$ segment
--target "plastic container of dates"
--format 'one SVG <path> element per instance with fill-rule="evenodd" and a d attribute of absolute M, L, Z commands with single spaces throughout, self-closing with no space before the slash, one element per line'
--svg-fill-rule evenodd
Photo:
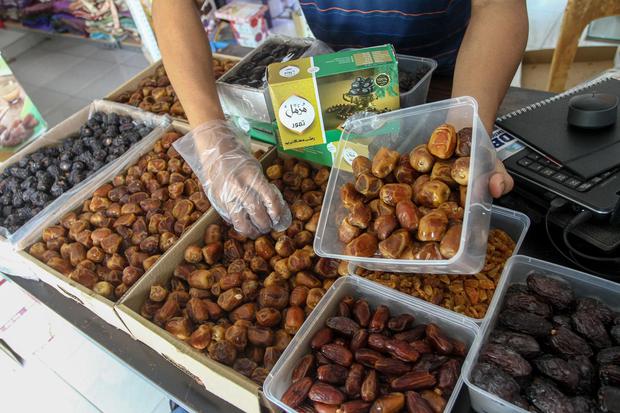
<path fill-rule="evenodd" d="M 496 153 L 477 112 L 477 102 L 472 97 L 461 97 L 353 120 L 345 126 L 331 172 L 314 243 L 315 252 L 320 256 L 350 261 L 368 270 L 400 272 L 444 274 L 473 274 L 479 271 L 484 265 L 491 212 L 492 198 L 488 189 L 489 180 L 495 166 Z M 416 146 L 427 143 L 435 129 L 445 123 L 452 125 L 456 131 L 469 127 L 471 131 L 471 147 L 466 194 L 461 202 L 463 207 L 462 229 L 455 252 L 450 259 L 416 259 L 384 258 L 376 251 L 372 256 L 346 255 L 345 244 L 339 237 L 339 227 L 348 213 L 341 196 L 341 188 L 346 184 L 352 185 L 355 181 L 351 165 L 356 156 L 363 155 L 371 159 L 381 150 L 396 151 L 402 155 L 409 154 Z"/>
<path fill-rule="evenodd" d="M 590 297 L 598 299 L 614 311 L 620 311 L 619 299 L 620 295 L 620 284 L 593 276 L 589 274 L 540 260 L 520 255 L 511 258 L 507 263 L 488 312 L 489 316 L 482 325 L 480 332 L 471 348 L 462 370 L 462 376 L 468 388 L 472 408 L 478 412 L 528 413 L 528 411 L 484 390 L 472 383 L 472 372 L 478 361 L 481 351 L 489 336 L 497 324 L 500 310 L 503 306 L 507 290 L 512 284 L 521 284 L 525 285 L 528 274 L 533 270 L 553 278 L 569 283 L 575 293 L 575 298 Z"/>
<path fill-rule="evenodd" d="M 262 122 L 271 122 L 276 119 L 272 111 L 266 79 L 266 67 L 271 63 L 328 53 L 332 51 L 326 44 L 318 40 L 309 38 L 295 38 L 279 35 L 272 35 L 246 56 L 215 82 L 223 109 L 226 114 Z M 274 50 L 283 49 L 283 53 L 290 49 L 292 51 L 278 59 L 279 54 L 274 54 Z"/>
<path fill-rule="evenodd" d="M 314 309 L 311 317 L 307 318 L 271 371 L 264 384 L 263 391 L 269 400 L 284 410 L 290 413 L 298 411 L 283 403 L 281 398 L 291 384 L 291 373 L 301 358 L 311 352 L 310 343 L 316 332 L 324 327 L 327 319 L 337 314 L 340 300 L 347 295 L 356 298 L 364 298 L 373 309 L 382 304 L 386 304 L 389 308 L 392 315 L 403 314 L 412 314 L 415 318 L 415 324 L 435 323 L 448 336 L 463 341 L 469 349 L 479 331 L 477 324 L 455 314 L 420 301 L 385 287 L 358 277 L 340 277 L 332 286 Z M 459 378 L 447 403 L 444 412 L 450 412 L 458 397 L 459 392 L 462 386 L 462 379 Z"/>
<path fill-rule="evenodd" d="M 401 108 L 416 106 L 426 103 L 429 88 L 432 75 L 437 67 L 437 62 L 433 59 L 421 57 L 397 54 L 399 73 L 399 83 L 403 81 L 401 76 L 401 72 L 407 72 L 413 79 L 415 83 L 412 88 L 405 92 L 400 91 L 400 102 Z"/>
<path fill-rule="evenodd" d="M 504 231 L 515 242 L 515 246 L 512 255 L 517 255 L 525 238 L 530 225 L 530 220 L 528 216 L 522 213 L 506 208 L 495 205 L 493 205 L 490 226 L 491 229 L 498 229 Z M 459 313 L 459 315 L 479 324 L 483 323 L 486 318 L 490 316 L 490 309 L 483 318 L 473 318 Z M 349 264 L 349 273 L 356 277 L 355 272 L 357 267 L 353 264 Z M 441 307 L 430 302 L 428 304 L 432 306 Z"/>

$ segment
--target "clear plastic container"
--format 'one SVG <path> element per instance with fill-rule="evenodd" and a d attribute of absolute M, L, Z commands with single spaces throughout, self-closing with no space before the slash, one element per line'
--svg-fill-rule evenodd
<path fill-rule="evenodd" d="M 469 349 L 479 331 L 478 325 L 443 309 L 430 306 L 426 303 L 390 289 L 358 277 L 340 277 L 328 291 L 294 337 L 268 376 L 263 386 L 263 391 L 269 400 L 284 410 L 290 413 L 295 413 L 296 410 L 282 403 L 280 399 L 291 383 L 291 373 L 301 357 L 311 352 L 310 342 L 315 333 L 324 326 L 327 319 L 337 313 L 338 303 L 345 296 L 364 297 L 373 309 L 381 304 L 385 304 L 389 307 L 391 314 L 409 313 L 415 315 L 416 324 L 434 322 L 449 336 L 463 341 Z M 449 413 L 456 400 L 462 386 L 462 380 L 460 377 L 457 383 L 444 411 Z"/>
<path fill-rule="evenodd" d="M 490 226 L 491 229 L 500 229 L 506 232 L 515 242 L 515 247 L 513 251 L 513 255 L 517 254 L 524 240 L 530 225 L 530 220 L 528 216 L 522 213 L 509 209 L 493 205 Z M 462 314 L 458 314 L 480 325 L 489 316 L 490 312 L 488 310 L 484 318 L 472 318 Z M 356 266 L 350 263 L 349 268 L 349 274 L 355 275 Z M 443 308 L 443 307 L 430 303 L 427 303 L 430 305 Z"/>
<path fill-rule="evenodd" d="M 433 59 L 428 58 L 397 54 L 396 56 L 398 61 L 399 71 L 401 69 L 414 75 L 419 71 L 425 70 L 426 72 L 421 79 L 417 82 L 415 86 L 408 91 L 400 93 L 400 106 L 402 108 L 420 105 L 426 103 L 429 88 L 432 75 L 437 66 L 437 62 Z"/>
<path fill-rule="evenodd" d="M 619 284 L 568 268 L 530 257 L 517 255 L 510 259 L 505 268 L 488 312 L 488 316 L 482 326 L 479 334 L 471 348 L 462 370 L 462 376 L 468 388 L 472 408 L 476 411 L 482 413 L 492 412 L 497 413 L 528 413 L 527 411 L 488 392 L 473 384 L 470 380 L 473 369 L 478 362 L 479 354 L 489 335 L 495 328 L 500 311 L 503 305 L 506 291 L 509 286 L 516 283 L 525 284 L 528 272 L 532 270 L 537 270 L 558 279 L 568 282 L 572 287 L 577 297 L 592 297 L 600 300 L 615 311 L 620 311 L 620 284 Z"/>
<path fill-rule="evenodd" d="M 330 175 L 314 242 L 314 249 L 319 256 L 346 260 L 371 270 L 398 272 L 454 274 L 473 274 L 479 271 L 484 264 L 491 211 L 492 199 L 488 189 L 489 178 L 495 167 L 496 154 L 486 131 L 477 114 L 477 102 L 472 97 L 461 97 L 353 120 L 347 124 L 342 136 Z M 340 189 L 346 182 L 354 182 L 350 164 L 357 154 L 367 154 L 371 159 L 381 146 L 407 154 L 416 146 L 427 142 L 435 128 L 446 122 L 452 124 L 457 131 L 465 127 L 472 127 L 472 145 L 468 189 L 459 251 L 451 259 L 429 260 L 386 259 L 376 255 L 372 257 L 356 257 L 343 254 L 344 244 L 338 239 L 338 228 L 346 212 L 340 197 Z"/>

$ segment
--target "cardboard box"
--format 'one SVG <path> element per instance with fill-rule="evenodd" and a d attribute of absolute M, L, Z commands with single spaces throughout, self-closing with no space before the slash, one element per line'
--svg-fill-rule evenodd
<path fill-rule="evenodd" d="M 264 15 L 269 10 L 268 6 L 261 4 L 238 1 L 234 1 L 215 11 L 215 18 L 230 22 L 234 37 L 241 46 L 250 47 L 256 47 L 267 37 L 268 33 L 267 23 Z"/>
<path fill-rule="evenodd" d="M 336 53 L 304 58 L 287 62 L 268 65 L 269 92 L 279 131 L 279 144 L 284 150 L 307 149 L 339 140 L 344 122 L 356 113 L 383 113 L 400 107 L 397 60 L 392 45 L 386 45 L 361 49 L 340 51 Z M 324 147 L 321 151 L 326 155 L 330 150 Z"/>
<path fill-rule="evenodd" d="M 257 413 L 261 412 L 261 403 L 271 409 L 270 404 L 263 395 L 261 386 L 227 366 L 213 360 L 204 353 L 195 349 L 144 317 L 140 313 L 141 306 L 149 296 L 150 287 L 155 284 L 166 285 L 178 264 L 184 261 L 184 251 L 191 244 L 203 245 L 204 230 L 210 223 L 220 223 L 221 219 L 214 209 L 210 209 L 201 219 L 200 222 L 191 227 L 157 263 L 155 269 L 139 279 L 134 285 L 116 304 L 116 312 L 134 337 L 159 353 L 182 370 L 200 381 L 207 390 L 244 411 Z M 271 164 L 276 157 L 275 148 L 265 155 L 261 161 L 263 167 Z"/>
<path fill-rule="evenodd" d="M 84 306 L 108 323 L 130 334 L 130 332 L 113 309 L 114 302 L 97 294 L 93 291 L 74 281 L 30 255 L 24 250 L 16 253 L 21 261 L 26 263 L 29 267 L 29 271 L 64 295 L 70 298 Z M 122 172 L 132 165 L 144 154 L 149 152 L 152 148 L 151 144 L 134 153 L 130 158 L 105 172 L 88 188 L 83 190 L 80 196 L 73 199 L 62 208 L 56 211 L 43 222 L 36 236 L 30 237 L 28 245 L 40 240 L 41 229 L 54 224 L 67 213 L 81 207 L 84 201 L 92 196 L 93 190 L 105 183 L 110 181 L 113 177 Z M 139 279 L 149 279 L 151 274 L 160 272 L 160 264 L 175 258 L 178 250 L 173 246 L 161 256 L 159 260 Z M 211 208 L 204 214 L 183 234 L 179 238 L 176 243 L 182 243 L 188 234 L 196 228 L 203 231 L 212 218 L 208 218 L 207 214 L 211 211 L 216 215 L 216 211 Z M 190 131 L 189 125 L 176 121 L 165 130 L 175 130 L 184 134 Z M 266 151 L 265 158 L 273 147 L 260 143 L 252 142 L 252 149 L 255 151 L 260 149 Z M 128 295 L 136 287 L 137 282 L 124 294 Z"/>
<path fill-rule="evenodd" d="M 162 60 L 158 60 L 150 65 L 146 68 L 130 79 L 122 84 L 103 98 L 106 100 L 111 101 L 116 101 L 119 95 L 126 92 L 133 92 L 138 88 L 142 80 L 153 75 L 162 64 Z M 225 61 L 240 61 L 241 57 L 213 53 L 212 55 L 214 59 Z M 173 117 L 174 120 L 181 122 L 187 123 L 187 119 L 180 117 Z"/>
<path fill-rule="evenodd" d="M 17 163 L 23 158 L 41 148 L 59 143 L 71 135 L 79 132 L 80 128 L 88 119 L 90 111 L 102 110 L 108 113 L 112 111 L 130 116 L 139 121 L 149 123 L 154 129 L 151 133 L 137 143 L 126 153 L 111 163 L 104 166 L 90 177 L 63 194 L 31 219 L 23 226 L 11 235 L 5 228 L 0 228 L 0 252 L 7 255 L 7 260 L 0 260 L 0 270 L 12 274 L 29 278 L 36 278 L 36 274 L 29 272 L 28 267 L 24 266 L 22 260 L 10 254 L 15 251 L 23 249 L 32 243 L 29 240 L 32 235 L 40 230 L 41 223 L 51 216 L 55 216 L 58 210 L 62 208 L 75 197 L 80 197 L 82 192 L 108 170 L 125 161 L 134 152 L 145 146 L 150 147 L 154 142 L 157 136 L 169 124 L 169 120 L 163 117 L 144 112 L 136 108 L 112 102 L 95 101 L 56 126 L 7 160 L 0 165 L 0 172 Z"/>

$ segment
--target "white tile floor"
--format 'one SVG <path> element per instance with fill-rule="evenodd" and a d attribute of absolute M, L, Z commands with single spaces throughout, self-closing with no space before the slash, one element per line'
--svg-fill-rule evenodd
<path fill-rule="evenodd" d="M 48 123 L 52 127 L 95 99 L 101 98 L 146 67 L 148 63 L 139 49 L 111 49 L 87 40 L 54 37 L 49 39 L 44 39 L 35 46 L 19 54 L 9 62 L 11 68 Z M 2 31 L 2 36 L 12 32 Z"/>

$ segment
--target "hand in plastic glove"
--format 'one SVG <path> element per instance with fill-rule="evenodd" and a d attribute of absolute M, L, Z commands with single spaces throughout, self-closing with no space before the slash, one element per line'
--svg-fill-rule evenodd
<path fill-rule="evenodd" d="M 249 138 L 240 131 L 221 119 L 204 123 L 173 144 L 175 148 L 190 166 L 201 182 L 212 205 L 223 218 L 234 226 L 235 230 L 251 238 L 255 238 L 271 230 L 282 231 L 292 223 L 291 213 L 281 194 L 277 188 L 265 179 L 260 163 L 248 152 Z M 242 144 L 245 139 L 246 145 Z"/>

